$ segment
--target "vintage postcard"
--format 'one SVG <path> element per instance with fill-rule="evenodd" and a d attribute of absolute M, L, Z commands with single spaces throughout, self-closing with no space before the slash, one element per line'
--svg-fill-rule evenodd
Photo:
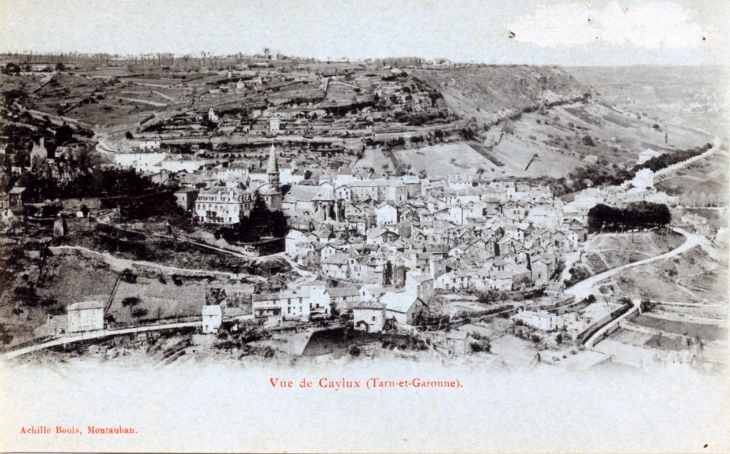
<path fill-rule="evenodd" d="M 0 0 L 0 452 L 730 452 L 730 394 L 728 340 L 728 187 L 730 127 L 730 2 L 683 0 L 351 1 L 297 0 Z"/>

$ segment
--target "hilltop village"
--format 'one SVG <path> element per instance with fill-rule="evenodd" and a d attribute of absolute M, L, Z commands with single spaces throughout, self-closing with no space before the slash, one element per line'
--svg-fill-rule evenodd
<path fill-rule="evenodd" d="M 319 62 L 294 60 L 266 52 L 256 58 L 158 62 L 8 62 L 3 68 L 8 85 L 3 104 L 2 241 L 4 261 L 0 297 L 3 349 L 11 355 L 50 348 L 61 353 L 77 347 L 108 356 L 148 348 L 162 337 L 175 358 L 202 350 L 246 354 L 331 357 L 388 354 L 434 356 L 490 355 L 507 363 L 560 362 L 581 369 L 611 361 L 617 354 L 585 352 L 617 329 L 649 335 L 643 342 L 689 342 L 681 348 L 655 348 L 651 361 L 716 368 L 711 352 L 720 337 L 717 322 L 725 313 L 715 307 L 717 284 L 726 273 L 713 248 L 725 241 L 726 230 L 713 215 L 702 216 L 695 208 L 725 211 L 726 200 L 672 186 L 676 175 L 727 155 L 719 139 L 611 107 L 559 68 L 510 67 L 507 88 L 524 94 L 507 107 L 496 97 L 468 105 L 457 88 L 481 69 L 442 61 Z M 612 273 L 629 264 L 678 250 L 683 241 L 694 244 L 714 274 L 710 282 L 693 281 L 691 300 L 703 303 L 697 315 L 713 334 L 685 338 L 651 320 L 674 320 L 685 307 L 656 310 L 656 293 L 636 290 L 626 276 Z M 651 308 L 665 315 L 647 321 Z M 499 67 L 491 76 L 505 78 Z M 612 128 L 627 130 L 621 138 Z"/>

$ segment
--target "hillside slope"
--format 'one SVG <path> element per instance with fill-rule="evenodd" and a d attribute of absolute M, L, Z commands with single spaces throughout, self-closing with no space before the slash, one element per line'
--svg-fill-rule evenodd
<path fill-rule="evenodd" d="M 489 66 L 460 69 L 415 71 L 413 75 L 441 93 L 449 109 L 460 117 L 473 120 L 470 126 L 474 134 L 477 151 L 484 156 L 482 167 L 487 170 L 484 177 L 516 176 L 521 177 L 565 177 L 577 168 L 598 160 L 609 166 L 629 167 L 636 163 L 639 153 L 649 148 L 662 152 L 687 149 L 702 145 L 712 140 L 712 136 L 695 130 L 661 122 L 657 119 L 622 110 L 595 96 L 591 87 L 580 83 L 565 71 L 557 68 L 517 66 Z M 430 164 L 436 166 L 447 163 L 452 156 L 444 156 L 441 161 L 432 157 Z"/>
<path fill-rule="evenodd" d="M 414 71 L 414 75 L 440 92 L 448 105 L 454 112 L 466 118 L 475 118 L 478 124 L 493 124 L 500 120 L 527 110 L 536 108 L 543 104 L 565 101 L 582 97 L 587 92 L 587 88 L 575 80 L 567 73 L 557 68 L 518 66 L 486 66 L 444 70 L 426 70 Z"/>

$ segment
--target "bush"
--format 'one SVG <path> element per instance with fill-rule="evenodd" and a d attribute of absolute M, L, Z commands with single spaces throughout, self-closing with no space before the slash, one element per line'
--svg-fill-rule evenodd
<path fill-rule="evenodd" d="M 480 352 L 491 353 L 491 345 L 488 339 L 481 339 L 474 342 L 471 342 L 470 345 L 471 352 Z"/>
<path fill-rule="evenodd" d="M 148 313 L 147 309 L 141 308 L 137 308 L 132 311 L 132 316 L 139 318 L 146 316 Z"/>
<path fill-rule="evenodd" d="M 140 298 L 136 297 L 127 297 L 122 300 L 122 306 L 125 307 L 132 307 L 136 306 L 141 302 Z"/>
<path fill-rule="evenodd" d="M 52 307 L 56 305 L 58 303 L 56 299 L 50 298 L 46 298 L 42 300 L 41 301 L 41 306 L 45 308 Z"/>
<path fill-rule="evenodd" d="M 125 269 L 120 276 L 122 280 L 128 283 L 136 283 L 137 276 L 135 275 L 133 271 L 129 269 Z"/>

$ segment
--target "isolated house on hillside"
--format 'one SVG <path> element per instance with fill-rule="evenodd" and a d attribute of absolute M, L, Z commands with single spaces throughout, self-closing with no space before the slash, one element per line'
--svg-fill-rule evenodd
<path fill-rule="evenodd" d="M 207 305 L 203 306 L 202 313 L 202 328 L 204 334 L 213 334 L 217 333 L 220 326 L 222 322 L 222 310 L 220 305 Z"/>
<path fill-rule="evenodd" d="M 643 164 L 653 158 L 661 156 L 664 153 L 656 151 L 650 148 L 648 148 L 643 151 L 639 153 L 639 156 L 637 161 L 637 165 Z"/>

